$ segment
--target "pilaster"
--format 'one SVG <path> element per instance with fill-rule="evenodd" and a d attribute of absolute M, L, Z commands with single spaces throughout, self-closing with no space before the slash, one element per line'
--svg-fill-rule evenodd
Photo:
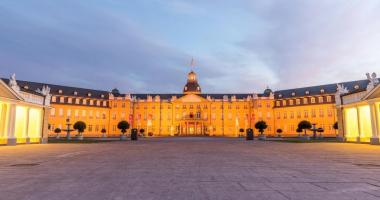
<path fill-rule="evenodd" d="M 7 139 L 8 137 L 7 145 L 12 145 L 10 146 L 16 145 L 17 141 L 16 137 L 15 136 L 15 130 L 16 112 L 16 104 L 12 103 L 11 102 L 9 109 L 8 124 L 7 128 L 8 126 L 7 135 L 8 133 Z"/>
<path fill-rule="evenodd" d="M 376 106 L 374 102 L 368 102 L 370 107 L 371 122 L 372 134 L 370 141 L 370 143 L 376 145 L 380 144 L 379 137 L 379 132 L 378 116 L 378 112 L 376 108 Z"/>

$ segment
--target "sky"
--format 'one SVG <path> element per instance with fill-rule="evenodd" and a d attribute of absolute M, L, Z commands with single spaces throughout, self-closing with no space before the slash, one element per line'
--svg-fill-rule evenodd
<path fill-rule="evenodd" d="M 203 93 L 261 93 L 268 86 L 274 90 L 285 89 L 363 79 L 366 72 L 380 72 L 380 1 L 375 0 L 200 0 L 36 0 L 0 0 L 0 77 L 8 77 L 15 72 L 17 79 L 104 90 L 110 90 L 115 87 L 124 93 L 181 93 L 186 81 L 187 73 L 191 70 L 196 71 Z M 189 66 L 193 57 L 196 63 L 194 67 Z"/>

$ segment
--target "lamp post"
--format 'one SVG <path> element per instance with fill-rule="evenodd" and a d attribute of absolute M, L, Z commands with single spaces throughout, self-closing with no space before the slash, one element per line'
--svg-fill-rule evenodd
<path fill-rule="evenodd" d="M 67 135 L 66 134 L 66 139 L 69 141 L 71 139 L 70 132 L 75 130 L 71 129 L 70 128 L 71 124 L 72 125 L 70 122 L 70 118 L 67 118 L 66 121 L 66 127 L 68 128 L 62 130 L 65 131 L 66 131 Z"/>

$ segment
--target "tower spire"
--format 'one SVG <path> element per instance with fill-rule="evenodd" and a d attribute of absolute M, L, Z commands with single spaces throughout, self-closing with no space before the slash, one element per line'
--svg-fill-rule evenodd
<path fill-rule="evenodd" d="M 194 57 L 192 57 L 190 65 L 191 66 L 191 70 L 193 70 L 195 65 L 195 62 Z"/>

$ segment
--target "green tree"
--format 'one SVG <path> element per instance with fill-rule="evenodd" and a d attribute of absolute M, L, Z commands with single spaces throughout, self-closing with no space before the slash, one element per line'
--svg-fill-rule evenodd
<path fill-rule="evenodd" d="M 82 121 L 78 121 L 74 124 L 73 128 L 78 131 L 79 135 L 83 135 L 82 134 L 86 128 L 86 123 Z"/>
<path fill-rule="evenodd" d="M 117 128 L 121 130 L 122 134 L 124 135 L 130 127 L 130 125 L 127 121 L 123 120 L 124 121 L 120 121 L 117 126 Z"/>
<path fill-rule="evenodd" d="M 56 128 L 55 130 L 54 128 L 54 133 L 58 134 L 61 133 L 61 129 L 60 128 Z"/>
<path fill-rule="evenodd" d="M 282 135 L 280 134 L 284 131 L 283 130 L 279 128 L 280 129 L 278 129 L 275 131 L 279 134 L 277 135 Z"/>
<path fill-rule="evenodd" d="M 56 128 L 55 130 L 54 128 L 54 133 L 56 133 L 56 138 L 59 139 L 60 137 L 61 129 L 60 128 Z"/>
<path fill-rule="evenodd" d="M 333 126 L 334 129 L 337 130 L 338 130 L 339 127 L 338 122 L 335 122 Z"/>
<path fill-rule="evenodd" d="M 306 135 L 306 130 L 310 129 L 312 128 L 312 124 L 308 121 L 306 120 L 304 120 L 300 122 L 299 121 L 298 128 L 299 129 L 303 130 L 305 135 Z"/>
<path fill-rule="evenodd" d="M 102 130 L 101 128 L 101 133 L 105 134 L 106 133 L 106 129 L 104 127 Z"/>
<path fill-rule="evenodd" d="M 258 131 L 262 134 L 263 134 L 265 129 L 268 127 L 265 121 L 261 120 L 262 121 L 258 121 L 255 125 L 255 128 L 259 130 Z"/>

